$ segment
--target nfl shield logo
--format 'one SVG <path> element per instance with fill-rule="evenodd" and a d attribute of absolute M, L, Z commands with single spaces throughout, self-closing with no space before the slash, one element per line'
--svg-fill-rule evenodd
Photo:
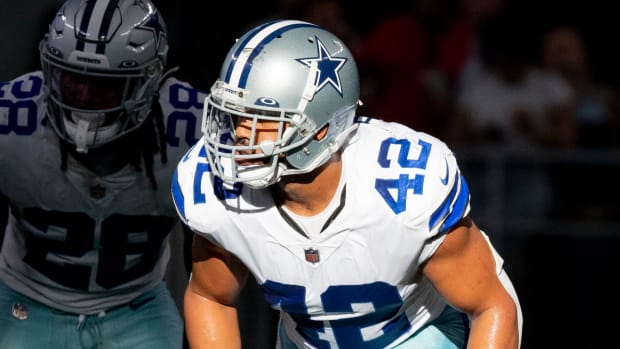
<path fill-rule="evenodd" d="M 314 264 L 314 263 L 318 263 L 320 260 L 319 251 L 316 249 L 310 248 L 304 250 L 305 254 L 305 259 L 306 261 Z"/>
<path fill-rule="evenodd" d="M 106 193 L 106 187 L 101 184 L 95 184 L 90 187 L 90 194 L 93 199 L 101 199 L 105 197 Z"/>
<path fill-rule="evenodd" d="M 28 307 L 26 304 L 18 303 L 14 303 L 12 307 L 12 316 L 19 320 L 26 320 L 28 317 Z"/>

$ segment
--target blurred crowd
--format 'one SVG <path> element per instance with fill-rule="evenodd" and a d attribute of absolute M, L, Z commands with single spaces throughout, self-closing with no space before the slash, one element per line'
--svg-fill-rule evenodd
<path fill-rule="evenodd" d="M 619 172 L 617 163 L 594 164 L 570 157 L 571 151 L 585 150 L 585 159 L 593 152 L 617 148 L 620 144 L 620 111 L 618 86 L 594 74 L 591 46 L 579 25 L 566 18 L 548 18 L 537 26 L 521 13 L 517 13 L 508 0 L 423 0 L 398 2 L 397 8 L 380 16 L 363 31 L 347 17 L 349 2 L 336 0 L 284 0 L 275 16 L 294 16 L 319 24 L 340 36 L 355 53 L 362 80 L 362 101 L 361 114 L 398 122 L 440 137 L 458 152 L 478 147 L 487 151 L 507 154 L 504 188 L 505 212 L 530 219 L 613 219 L 619 215 L 606 186 Z M 477 190 L 485 189 L 485 166 L 464 164 L 464 169 Z M 545 157 L 550 152 L 559 156 Z"/>

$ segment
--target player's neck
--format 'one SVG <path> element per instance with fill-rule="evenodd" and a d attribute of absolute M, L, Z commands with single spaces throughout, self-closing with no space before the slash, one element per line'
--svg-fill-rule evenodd
<path fill-rule="evenodd" d="M 277 187 L 274 192 L 281 204 L 294 213 L 303 216 L 311 216 L 322 212 L 329 204 L 336 193 L 342 173 L 342 161 L 338 155 L 331 160 L 315 173 L 310 181 L 288 181 Z"/>

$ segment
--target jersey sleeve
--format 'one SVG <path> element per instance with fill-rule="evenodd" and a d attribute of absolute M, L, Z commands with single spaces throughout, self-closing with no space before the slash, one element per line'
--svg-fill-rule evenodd
<path fill-rule="evenodd" d="M 193 220 L 187 214 L 192 212 L 192 207 L 194 200 L 196 168 L 198 167 L 199 159 L 199 152 L 201 148 L 199 140 L 187 153 L 179 162 L 173 175 L 171 183 L 171 188 L 174 205 L 179 216 L 183 223 L 193 230 L 196 230 Z"/>
<path fill-rule="evenodd" d="M 423 193 L 409 213 L 406 222 L 409 227 L 418 233 L 422 233 L 428 237 L 418 257 L 418 263 L 424 263 L 435 252 L 446 236 L 459 222 L 463 218 L 469 214 L 470 208 L 470 194 L 468 186 L 458 166 L 455 156 L 445 143 L 431 137 L 427 140 L 431 147 L 430 154 L 424 177 Z M 419 140 L 426 142 L 423 134 Z"/>
<path fill-rule="evenodd" d="M 205 93 L 193 87 L 187 82 L 178 80 L 175 78 L 168 78 L 161 85 L 159 91 L 159 101 L 163 115 L 165 115 L 167 144 L 171 148 L 175 150 L 180 150 L 184 152 L 191 146 L 197 142 L 201 135 L 200 122 L 204 105 Z M 175 158 L 175 153 L 170 155 Z"/>
<path fill-rule="evenodd" d="M 41 126 L 46 113 L 45 96 L 43 92 L 43 77 L 41 71 L 32 71 L 7 82 L 0 81 L 0 192 L 6 194 L 13 189 L 6 178 L 10 175 L 14 175 L 23 167 L 20 163 L 22 158 L 18 154 L 29 154 L 30 157 L 47 155 L 41 149 L 30 146 L 29 139 L 43 137 L 47 134 Z"/>
<path fill-rule="evenodd" d="M 210 240 L 216 244 L 220 244 L 219 240 L 215 235 L 222 232 L 229 223 L 228 216 L 224 207 L 221 203 L 214 190 L 210 169 L 206 155 L 203 141 L 201 138 L 179 162 L 172 179 L 171 188 L 174 205 L 180 218 L 184 224 L 196 233 Z"/>
<path fill-rule="evenodd" d="M 430 177 L 428 185 L 433 186 L 432 190 L 440 193 L 433 201 L 430 207 L 432 210 L 428 218 L 428 229 L 432 232 L 438 234 L 444 234 L 451 230 L 459 221 L 469 213 L 470 207 L 470 193 L 467 183 L 458 166 L 455 156 L 445 144 L 441 143 L 440 154 L 442 155 L 436 161 L 435 165 L 437 169 L 434 171 L 437 175 Z"/>

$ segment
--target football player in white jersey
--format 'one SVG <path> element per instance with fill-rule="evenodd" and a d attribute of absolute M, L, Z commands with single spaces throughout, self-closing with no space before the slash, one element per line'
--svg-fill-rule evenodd
<path fill-rule="evenodd" d="M 163 280 L 171 253 L 168 235 L 179 220 L 170 195 L 170 184 L 177 162 L 200 137 L 199 122 L 205 95 L 186 83 L 171 77 L 166 69 L 168 47 L 166 27 L 161 15 L 149 0 L 68 0 L 58 11 L 40 45 L 42 69 L 0 84 L 0 203 L 8 202 L 10 212 L 0 255 L 0 348 L 182 348 L 183 324 L 181 315 Z"/>
<path fill-rule="evenodd" d="M 186 330 L 192 348 L 240 348 L 235 300 L 249 275 L 256 279 L 270 305 L 280 312 L 277 348 L 433 348 L 438 349 L 475 348 L 518 349 L 521 335 L 521 311 L 516 293 L 489 238 L 469 218 L 469 190 L 450 149 L 439 139 L 395 123 L 356 116 L 359 94 L 358 72 L 353 57 L 343 42 L 326 30 L 304 21 L 282 20 L 259 25 L 238 39 L 227 55 L 219 76 L 206 100 L 202 123 L 203 137 L 179 163 L 173 182 L 173 195 L 178 213 L 195 234 L 193 245 L 193 269 L 184 300 Z"/>

